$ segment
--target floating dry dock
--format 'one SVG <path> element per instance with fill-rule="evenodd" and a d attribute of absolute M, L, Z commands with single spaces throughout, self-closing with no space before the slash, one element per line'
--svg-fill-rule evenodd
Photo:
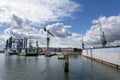
<path fill-rule="evenodd" d="M 39 55 L 38 48 L 25 48 L 27 49 L 22 49 L 21 53 L 18 55 L 29 56 L 38 56 Z"/>
<path fill-rule="evenodd" d="M 120 68 L 120 47 L 110 47 L 108 48 L 93 48 L 83 49 L 82 55 L 92 59 L 98 61 L 102 63 L 107 64 L 111 66 L 118 68 L 116 69 Z"/>
<path fill-rule="evenodd" d="M 20 39 L 13 38 L 12 35 L 8 40 L 7 38 L 6 45 L 6 54 L 13 55 L 20 55 L 31 56 L 35 56 L 39 55 L 38 48 L 38 41 L 36 41 L 36 47 L 33 47 L 30 40 L 26 38 Z"/>

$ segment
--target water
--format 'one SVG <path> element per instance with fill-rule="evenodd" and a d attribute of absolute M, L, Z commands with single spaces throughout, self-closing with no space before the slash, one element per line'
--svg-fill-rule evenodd
<path fill-rule="evenodd" d="M 5 56 L 4 54 L 0 54 L 0 80 L 120 80 L 120 70 L 118 70 L 116 69 L 103 64 L 92 61 L 91 60 L 86 58 L 79 55 L 80 56 L 69 56 L 69 73 L 64 73 L 64 67 L 63 60 L 59 60 L 58 61 L 57 56 L 49 57 L 51 58 L 42 56 L 34 57 L 16 56 Z"/>

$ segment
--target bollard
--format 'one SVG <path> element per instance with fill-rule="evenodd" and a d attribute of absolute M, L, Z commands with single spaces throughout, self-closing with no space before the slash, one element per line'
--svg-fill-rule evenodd
<path fill-rule="evenodd" d="M 68 54 L 65 54 L 64 57 L 64 66 L 65 64 L 64 68 L 64 72 L 69 72 L 69 63 Z"/>

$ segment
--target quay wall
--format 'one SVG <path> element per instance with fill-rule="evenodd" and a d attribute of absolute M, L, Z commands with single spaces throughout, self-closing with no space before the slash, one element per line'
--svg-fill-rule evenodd
<path fill-rule="evenodd" d="M 90 58 L 94 60 L 98 60 L 102 62 L 103 63 L 104 62 L 116 65 L 118 69 L 120 66 L 120 47 L 114 47 L 112 48 L 98 48 L 94 49 L 96 48 L 83 49 L 82 54 L 82 55 Z"/>

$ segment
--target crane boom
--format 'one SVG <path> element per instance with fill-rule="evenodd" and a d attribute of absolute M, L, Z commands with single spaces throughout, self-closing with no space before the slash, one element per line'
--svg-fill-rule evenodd
<path fill-rule="evenodd" d="M 55 37 L 51 32 L 44 27 L 44 31 L 48 32 L 46 33 L 52 36 L 53 37 Z"/>

